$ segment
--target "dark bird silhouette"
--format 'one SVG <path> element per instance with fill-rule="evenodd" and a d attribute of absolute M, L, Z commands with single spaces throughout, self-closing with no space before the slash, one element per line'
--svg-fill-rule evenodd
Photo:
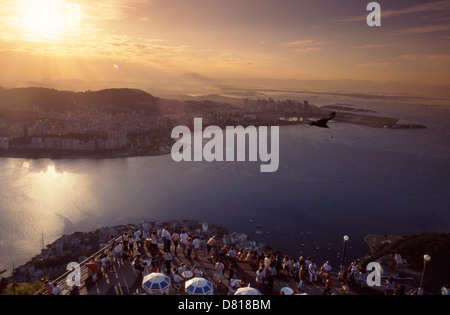
<path fill-rule="evenodd" d="M 329 115 L 317 121 L 313 121 L 309 124 L 312 126 L 315 126 L 323 128 L 329 128 L 327 124 L 328 121 L 332 119 L 336 116 L 336 112 L 334 112 Z"/>
<path fill-rule="evenodd" d="M 6 272 L 7 270 L 6 269 L 1 271 L 0 270 L 0 275 Z"/>

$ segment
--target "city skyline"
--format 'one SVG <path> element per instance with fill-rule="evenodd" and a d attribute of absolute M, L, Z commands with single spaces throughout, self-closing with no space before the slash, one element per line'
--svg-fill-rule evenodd
<path fill-rule="evenodd" d="M 448 0 L 426 1 L 377 1 L 381 6 L 381 27 L 369 27 L 366 22 L 368 1 L 353 1 L 235 0 L 223 1 L 183 0 L 125 0 L 91 2 L 84 0 L 6 0 L 0 7 L 0 62 L 3 72 L 0 84 L 28 81 L 59 80 L 114 82 L 128 87 L 135 82 L 146 82 L 158 76 L 197 73 L 212 78 L 323 80 L 349 79 L 382 82 L 409 82 L 433 85 L 450 84 L 450 26 L 448 14 L 450 4 Z"/>

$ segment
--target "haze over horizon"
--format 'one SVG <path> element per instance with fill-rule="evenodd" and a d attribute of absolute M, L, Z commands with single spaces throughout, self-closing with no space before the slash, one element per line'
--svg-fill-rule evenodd
<path fill-rule="evenodd" d="M 212 1 L 200 0 L 99 0 L 94 2 L 85 0 L 4 0 L 0 6 L 0 65 L 2 69 L 0 85 L 13 86 L 40 83 L 73 89 L 85 88 L 87 81 L 93 88 L 111 86 L 136 87 L 151 91 L 152 85 L 179 84 L 184 80 L 208 83 L 215 78 L 226 80 L 254 80 L 271 79 L 295 82 L 349 80 L 370 83 L 376 88 L 378 82 L 387 85 L 391 83 L 439 86 L 450 85 L 450 45 L 449 0 L 424 1 L 378 1 L 381 6 L 381 27 L 369 27 L 366 23 L 368 1 L 352 0 L 347 1 L 245 0 Z"/>

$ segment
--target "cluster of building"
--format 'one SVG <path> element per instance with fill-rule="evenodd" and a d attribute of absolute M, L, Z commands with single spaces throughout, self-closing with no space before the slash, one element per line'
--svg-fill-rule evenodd
<path fill-rule="evenodd" d="M 257 100 L 245 99 L 243 107 L 209 101 L 189 101 L 183 102 L 168 100 L 160 100 L 158 104 L 158 112 L 147 112 L 143 110 L 131 110 L 127 112 L 118 109 L 110 108 L 102 110 L 85 105 L 74 105 L 73 109 L 63 111 L 45 110 L 37 106 L 27 105 L 23 108 L 15 107 L 16 116 L 21 118 L 12 120 L 0 119 L 0 150 L 18 149 L 74 151 L 99 151 L 123 149 L 130 146 L 136 151 L 136 136 L 141 135 L 149 135 L 154 138 L 150 141 L 152 148 L 157 150 L 161 147 L 168 147 L 166 141 L 156 141 L 163 131 L 168 130 L 178 125 L 191 125 L 194 117 L 202 117 L 204 124 L 225 125 L 263 122 L 268 123 L 276 123 L 276 121 L 266 121 L 272 112 L 281 115 L 306 115 L 320 112 L 319 108 L 309 104 L 308 101 L 300 102 L 291 100 L 275 101 L 270 98 Z M 168 131 L 167 137 L 171 136 Z"/>
<path fill-rule="evenodd" d="M 123 148 L 127 146 L 127 135 L 119 135 L 116 137 L 110 137 L 106 139 L 100 138 L 94 138 L 87 140 L 83 140 L 71 138 L 51 137 L 46 138 L 40 137 L 33 137 L 31 140 L 31 149 L 38 149 L 60 150 L 69 151 L 87 151 L 110 150 L 119 149 Z"/>

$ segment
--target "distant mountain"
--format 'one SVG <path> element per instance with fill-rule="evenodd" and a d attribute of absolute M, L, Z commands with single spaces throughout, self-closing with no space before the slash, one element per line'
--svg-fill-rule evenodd
<path fill-rule="evenodd" d="M 378 95 L 398 95 L 436 97 L 441 97 L 450 98 L 450 85 L 429 85 L 417 83 L 405 82 L 384 82 L 353 80 L 341 79 L 343 80 L 308 80 L 286 79 L 244 79 L 236 78 L 234 79 L 216 79 L 215 83 L 225 87 L 234 87 L 242 89 L 268 89 L 294 91 L 316 91 L 325 92 L 348 93 L 373 94 Z"/>
<path fill-rule="evenodd" d="M 208 78 L 197 73 L 187 73 L 175 77 L 176 79 L 180 81 L 195 82 L 211 83 L 215 79 Z"/>
<path fill-rule="evenodd" d="M 57 80 L 45 80 L 41 82 L 14 82 L 10 85 L 0 80 L 2 86 L 11 87 L 26 86 L 38 86 L 51 89 L 55 88 L 60 90 L 83 91 L 90 89 L 101 90 L 115 88 L 119 90 L 129 90 L 138 89 L 142 91 L 148 91 L 162 97 L 166 95 L 221 95 L 239 97 L 260 97 L 257 91 L 268 91 L 273 90 L 291 92 L 324 92 L 354 94 L 422 97 L 445 98 L 450 98 L 450 85 L 431 85 L 408 82 L 380 82 L 365 80 L 352 80 L 348 79 L 330 80 L 273 79 L 269 78 L 232 78 L 208 77 L 195 72 L 178 75 L 172 75 L 156 72 L 142 73 L 142 78 L 137 82 L 107 81 Z M 131 89 L 121 89 L 121 87 L 128 87 Z"/>
<path fill-rule="evenodd" d="M 108 108 L 115 111 L 142 110 L 153 112 L 157 112 L 157 98 L 141 90 L 133 89 L 108 89 L 96 91 L 75 92 L 71 91 L 61 91 L 53 89 L 37 87 L 31 87 L 27 88 L 0 89 L 0 102 L 8 104 L 33 105 L 38 106 L 45 110 L 55 110 L 57 111 L 70 109 L 77 105 L 87 105 L 104 109 Z"/>

